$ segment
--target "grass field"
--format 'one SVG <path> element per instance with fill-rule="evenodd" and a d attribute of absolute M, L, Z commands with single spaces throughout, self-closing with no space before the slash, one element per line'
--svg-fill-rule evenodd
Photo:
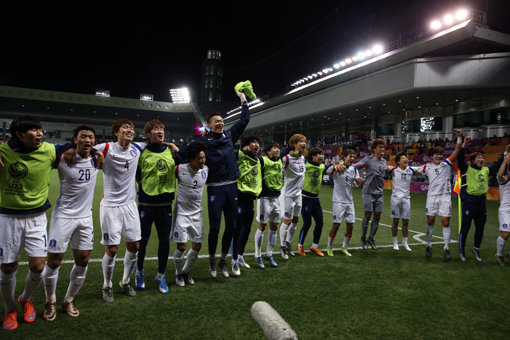
<path fill-rule="evenodd" d="M 123 295 L 118 285 L 114 285 L 115 303 L 105 304 L 101 296 L 102 276 L 100 260 L 105 250 L 99 243 L 101 234 L 98 219 L 99 196 L 102 190 L 102 178 L 99 176 L 93 210 L 96 242 L 86 281 L 75 301 L 82 315 L 75 319 L 69 317 L 59 308 L 57 319 L 50 324 L 40 317 L 44 307 L 44 290 L 41 283 L 33 298 L 38 315 L 33 325 L 20 322 L 19 328 L 12 332 L 0 332 L 2 339 L 19 338 L 53 339 L 68 336 L 73 338 L 102 339 L 174 338 L 185 339 L 262 339 L 265 335 L 251 317 L 250 308 L 255 301 L 263 300 L 272 305 L 293 328 L 300 339 L 362 338 L 367 339 L 441 339 L 445 338 L 474 339 L 507 339 L 510 332 L 504 317 L 509 308 L 505 298 L 510 274 L 509 267 L 501 268 L 495 263 L 495 242 L 499 232 L 497 217 L 498 202 L 488 201 L 488 217 L 481 252 L 483 263 L 476 262 L 469 251 L 467 263 L 461 263 L 457 256 L 457 243 L 452 244 L 452 260 L 446 263 L 442 257 L 442 244 L 435 244 L 432 259 L 425 259 L 425 195 L 413 193 L 409 240 L 413 251 L 409 253 L 402 249 L 396 253 L 391 247 L 390 192 L 385 193 L 385 206 L 376 240 L 380 247 L 378 251 L 359 249 L 360 221 L 356 221 L 351 247 L 352 258 L 335 253 L 334 257 L 320 258 L 313 254 L 284 261 L 277 255 L 278 268 L 254 269 L 243 269 L 240 278 L 210 278 L 208 274 L 208 261 L 205 257 L 198 260 L 192 270 L 196 285 L 182 288 L 175 285 L 173 278 L 174 264 L 170 259 L 167 277 L 171 291 L 166 295 L 160 294 L 152 280 L 157 270 L 157 261 L 148 259 L 145 265 L 147 289 L 133 298 Z M 320 246 L 326 248 L 328 232 L 332 223 L 332 188 L 323 185 L 321 196 L 325 223 Z M 72 264 L 62 264 L 57 291 L 57 300 L 61 300 L 66 291 Z M 27 271 L 27 265 L 21 265 L 18 271 L 16 295 L 21 293 Z M 147 251 L 147 258 L 157 257 L 157 239 L 155 230 Z M 53 172 L 50 200 L 53 204 L 58 194 L 58 178 Z M 361 191 L 355 189 L 356 217 L 362 217 Z M 117 262 L 113 282 L 118 283 L 122 275 L 122 262 Z M 246 251 L 253 253 L 254 222 Z M 453 241 L 458 238 L 456 217 L 451 222 Z M 436 220 L 435 241 L 442 242 L 441 228 Z M 466 249 L 472 248 L 474 226 L 470 233 Z M 339 232 L 334 247 L 341 246 L 342 236 Z M 305 246 L 310 246 L 312 235 L 310 230 Z M 302 225 L 301 220 L 294 239 L 294 245 Z M 200 254 L 207 254 L 207 241 Z M 249 263 L 254 265 L 253 256 L 247 256 Z M 125 250 L 122 246 L 118 258 L 122 258 Z M 452 215 L 457 216 L 456 200 Z M 172 242 L 170 256 L 174 251 L 176 245 Z M 69 250 L 66 259 L 72 259 Z M 204 228 L 208 230 L 207 217 Z"/>

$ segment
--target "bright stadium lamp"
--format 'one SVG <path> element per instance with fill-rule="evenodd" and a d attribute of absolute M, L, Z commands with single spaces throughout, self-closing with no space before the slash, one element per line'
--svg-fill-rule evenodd
<path fill-rule="evenodd" d="M 352 59 L 351 58 L 347 58 L 346 60 L 345 58 L 345 63 L 349 65 L 350 64 L 352 63 Z"/>
<path fill-rule="evenodd" d="M 363 60 L 367 57 L 366 56 L 365 52 L 361 52 L 363 51 L 359 52 L 358 51 L 357 55 L 356 55 L 359 60 Z"/>
<path fill-rule="evenodd" d="M 335 69 L 338 69 L 342 66 L 338 63 L 336 63 L 333 65 Z"/>
<path fill-rule="evenodd" d="M 190 94 L 188 88 L 184 87 L 185 88 L 171 89 L 169 90 L 171 97 L 173 103 L 178 103 L 183 104 L 190 103 L 191 99 L 190 98 Z"/>
<path fill-rule="evenodd" d="M 430 28 L 433 30 L 439 30 L 441 27 L 442 26 L 440 21 L 438 20 L 433 20 L 430 24 Z"/>
<path fill-rule="evenodd" d="M 467 9 L 459 9 L 455 14 L 455 16 L 456 20 L 461 21 L 463 21 L 467 19 L 469 14 Z"/>
<path fill-rule="evenodd" d="M 347 64 L 345 63 L 347 62 L 343 61 L 341 63 L 340 61 L 340 66 L 343 67 Z"/>
<path fill-rule="evenodd" d="M 372 50 L 368 50 L 370 49 L 367 50 L 364 52 L 366 57 L 368 57 L 368 58 L 372 56 L 373 54 Z"/>
<path fill-rule="evenodd" d="M 153 95 L 151 94 L 140 94 L 140 100 L 147 101 L 153 101 Z"/>
<path fill-rule="evenodd" d="M 448 14 L 443 17 L 443 22 L 447 25 L 451 25 L 453 23 L 454 19 L 452 15 L 450 14 Z"/>
<path fill-rule="evenodd" d="M 377 44 L 372 47 L 372 49 L 373 53 L 377 55 L 382 53 L 384 50 L 383 46 L 381 44 Z"/>

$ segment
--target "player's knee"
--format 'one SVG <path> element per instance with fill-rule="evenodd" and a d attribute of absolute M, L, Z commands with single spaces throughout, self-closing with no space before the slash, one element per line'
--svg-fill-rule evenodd
<path fill-rule="evenodd" d="M 57 257 L 48 257 L 47 263 L 48 267 L 52 269 L 56 269 L 56 268 L 60 267 L 61 263 L 60 259 Z"/>
<path fill-rule="evenodd" d="M 1 266 L 1 271 L 6 274 L 11 274 L 15 272 L 18 268 L 18 262 L 14 262 L 12 263 L 2 263 Z"/>
<path fill-rule="evenodd" d="M 372 216 L 372 212 L 370 211 L 366 211 L 364 212 L 364 216 L 366 219 L 370 219 Z"/>
<path fill-rule="evenodd" d="M 202 244 L 200 243 L 196 243 L 198 244 L 192 244 L 192 249 L 197 252 L 199 252 L 201 250 Z"/>
<path fill-rule="evenodd" d="M 45 264 L 44 262 L 36 262 L 38 263 L 29 264 L 29 267 L 30 271 L 37 274 L 41 274 L 43 272 Z"/>

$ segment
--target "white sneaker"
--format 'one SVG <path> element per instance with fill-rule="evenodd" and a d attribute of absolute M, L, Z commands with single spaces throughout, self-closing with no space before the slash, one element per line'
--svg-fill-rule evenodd
<path fill-rule="evenodd" d="M 233 261 L 232 264 L 232 274 L 235 276 L 239 276 L 241 275 L 239 262 L 237 261 Z"/>
<path fill-rule="evenodd" d="M 225 260 L 221 259 L 220 258 L 219 264 L 220 270 L 221 268 L 222 275 L 226 278 L 230 277 L 229 276 L 228 268 Z"/>
<path fill-rule="evenodd" d="M 393 246 L 393 250 L 394 250 L 398 251 L 399 249 L 399 247 L 397 243 L 394 243 Z"/>
<path fill-rule="evenodd" d="M 244 256 L 239 255 L 238 258 L 239 265 L 244 268 L 249 269 L 250 267 L 251 266 L 247 263 L 245 261 L 243 257 Z"/>
<path fill-rule="evenodd" d="M 179 275 L 176 275 L 175 279 L 176 285 L 180 287 L 184 287 L 185 286 L 185 282 L 183 277 L 182 274 L 177 274 Z"/>
<path fill-rule="evenodd" d="M 209 271 L 210 276 L 214 278 L 216 278 L 217 277 L 216 262 L 215 260 L 210 260 Z"/>
<path fill-rule="evenodd" d="M 285 246 L 280 246 L 280 252 L 282 259 L 287 260 L 289 259 L 288 255 L 287 255 Z"/>
<path fill-rule="evenodd" d="M 410 251 L 409 252 L 413 250 L 407 245 L 409 244 L 406 243 L 404 244 L 402 244 L 402 245 L 406 251 Z"/>

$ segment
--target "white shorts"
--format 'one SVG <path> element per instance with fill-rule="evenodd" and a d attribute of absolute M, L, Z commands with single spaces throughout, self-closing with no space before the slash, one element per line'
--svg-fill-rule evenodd
<path fill-rule="evenodd" d="M 268 222 L 279 223 L 280 221 L 280 201 L 279 196 L 275 196 L 271 197 L 260 197 L 257 201 L 257 211 L 256 220 L 263 224 L 267 224 Z"/>
<path fill-rule="evenodd" d="M 26 253 L 30 257 L 46 257 L 47 247 L 47 235 L 46 231 L 47 223 L 46 212 L 26 215 L 10 215 L 0 214 L 0 263 L 12 263 L 19 260 L 22 249 L 24 248 Z"/>
<path fill-rule="evenodd" d="M 452 209 L 451 202 L 451 193 L 444 193 L 446 194 L 432 195 L 427 195 L 426 208 L 426 216 L 433 216 L 450 217 Z"/>
<path fill-rule="evenodd" d="M 101 244 L 106 245 L 119 245 L 121 241 L 121 235 L 126 242 L 136 242 L 141 240 L 141 229 L 138 209 L 135 201 L 117 206 L 104 206 L 101 200 L 100 209 L 100 222 L 102 233 Z"/>
<path fill-rule="evenodd" d="M 499 208 L 498 214 L 500 229 L 498 230 L 505 232 L 510 232 L 510 211 L 503 211 L 500 209 Z"/>
<path fill-rule="evenodd" d="M 290 197 L 284 196 L 283 199 L 283 214 L 282 218 L 290 220 L 294 217 L 299 217 L 301 213 L 302 203 L 302 196 L 300 195 L 296 197 Z"/>
<path fill-rule="evenodd" d="M 353 202 L 349 203 L 341 203 L 333 202 L 333 223 L 338 223 L 338 224 L 342 223 L 342 220 L 345 216 L 345 221 L 348 223 L 354 223 L 355 221 L 355 211 L 354 204 Z"/>
<path fill-rule="evenodd" d="M 172 229 L 171 237 L 172 241 L 179 243 L 185 243 L 189 240 L 194 243 L 202 243 L 204 238 L 203 225 L 203 221 L 201 212 L 190 216 L 188 215 L 182 215 L 176 214 L 173 222 Z"/>
<path fill-rule="evenodd" d="M 55 216 L 55 210 L 53 210 L 50 223 L 49 233 L 48 252 L 53 253 L 66 253 L 67 248 L 70 241 L 72 250 L 92 250 L 94 241 L 93 232 L 94 229 L 92 216 L 80 218 L 72 218 L 60 216 Z"/>
<path fill-rule="evenodd" d="M 411 211 L 410 197 L 402 197 L 391 196 L 391 217 L 394 218 L 400 219 L 400 218 L 409 220 L 410 218 L 410 209 Z"/>

